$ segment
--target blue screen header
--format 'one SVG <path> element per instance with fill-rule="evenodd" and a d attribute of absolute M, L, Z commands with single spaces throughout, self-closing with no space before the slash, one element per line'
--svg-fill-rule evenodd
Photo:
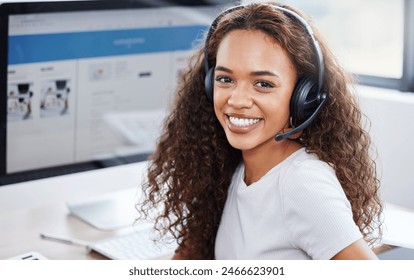
<path fill-rule="evenodd" d="M 23 35 L 9 37 L 8 46 L 9 50 L 8 55 L 8 61 L 9 65 L 40 62 L 77 59 L 110 56 L 135 54 L 164 52 L 186 50 L 192 50 L 194 40 L 200 39 L 203 34 L 208 27 L 204 25 L 194 25 L 192 26 L 164 27 L 160 28 L 136 29 L 69 33 L 51 34 Z"/>

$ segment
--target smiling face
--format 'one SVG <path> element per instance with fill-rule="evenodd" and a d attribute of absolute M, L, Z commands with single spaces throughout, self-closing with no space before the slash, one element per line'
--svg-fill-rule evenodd
<path fill-rule="evenodd" d="M 234 30 L 225 36 L 219 46 L 216 59 L 214 90 L 214 108 L 216 116 L 223 127 L 229 142 L 234 148 L 244 151 L 254 149 L 258 147 L 276 147 L 280 142 L 274 141 L 274 136 L 287 128 L 290 114 L 289 107 L 290 100 L 297 77 L 296 72 L 285 50 L 272 38 L 260 31 Z"/>

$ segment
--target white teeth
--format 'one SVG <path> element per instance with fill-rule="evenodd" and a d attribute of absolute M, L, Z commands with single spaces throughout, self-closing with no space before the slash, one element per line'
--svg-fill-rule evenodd
<path fill-rule="evenodd" d="M 232 123 L 234 125 L 241 127 L 249 126 L 255 124 L 261 120 L 261 119 L 242 118 L 238 118 L 230 116 L 229 119 L 230 123 Z"/>

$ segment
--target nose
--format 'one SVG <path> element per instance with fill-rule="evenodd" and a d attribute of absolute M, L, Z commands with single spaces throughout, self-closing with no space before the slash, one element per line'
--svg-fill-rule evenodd
<path fill-rule="evenodd" d="M 233 107 L 238 109 L 241 108 L 248 108 L 252 107 L 253 103 L 253 99 L 252 99 L 251 95 L 247 89 L 240 87 L 236 87 L 233 91 L 227 102 L 228 104 L 229 105 Z"/>

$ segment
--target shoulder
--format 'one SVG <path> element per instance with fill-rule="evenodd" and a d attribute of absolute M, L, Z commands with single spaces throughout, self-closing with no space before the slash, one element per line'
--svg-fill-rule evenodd
<path fill-rule="evenodd" d="M 323 185 L 327 184 L 331 186 L 333 185 L 342 189 L 337 178 L 334 170 L 332 166 L 318 158 L 317 155 L 308 153 L 302 148 L 290 161 L 285 170 L 283 178 L 284 185 L 288 185 L 297 188 L 309 186 L 314 183 L 323 184 Z"/>
<path fill-rule="evenodd" d="M 283 175 L 281 187 L 281 194 L 284 200 L 285 204 L 289 204 L 293 206 L 306 204 L 310 204 L 309 207 L 314 206 L 316 202 L 320 205 L 339 203 L 339 202 L 345 204 L 346 208 L 350 208 L 350 206 L 343 189 L 337 177 L 333 168 L 327 163 L 318 159 L 315 155 L 302 155 L 296 158 L 288 167 Z"/>
<path fill-rule="evenodd" d="M 315 156 L 310 154 L 302 153 L 287 166 L 281 186 L 280 190 L 280 194 L 282 205 L 282 210 L 291 239 L 291 243 L 307 252 L 313 259 L 328 259 L 347 246 L 361 237 L 359 230 L 353 220 L 351 206 L 333 169 L 329 164 L 320 160 Z"/>
<path fill-rule="evenodd" d="M 306 205 L 313 209 L 317 203 L 319 206 L 328 205 L 333 206 L 338 203 L 342 204 L 347 208 L 351 208 L 348 200 L 333 168 L 327 163 L 321 160 L 315 155 L 307 153 L 303 150 L 289 165 L 283 175 L 281 187 L 281 193 L 285 206 L 297 207 L 297 205 Z"/>

